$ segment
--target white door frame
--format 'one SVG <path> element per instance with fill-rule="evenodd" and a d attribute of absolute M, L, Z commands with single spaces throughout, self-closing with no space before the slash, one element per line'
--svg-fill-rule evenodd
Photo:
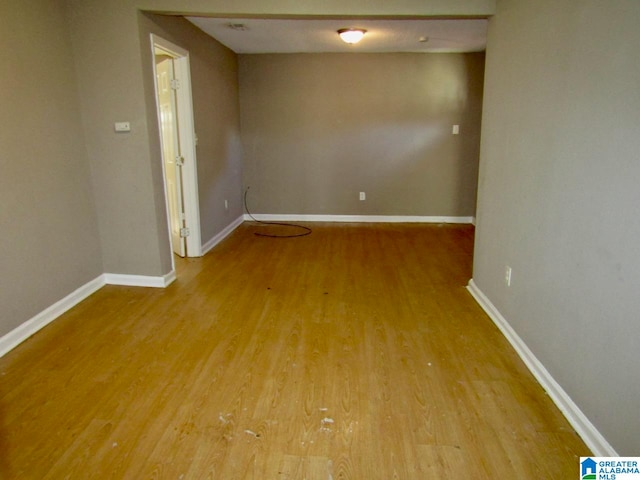
<path fill-rule="evenodd" d="M 184 165 L 182 169 L 183 195 L 186 227 L 190 230 L 186 239 L 187 257 L 202 257 L 202 248 L 200 222 L 195 138 L 189 56 L 188 51 L 156 35 L 150 34 L 151 43 L 154 85 L 156 94 L 156 109 L 158 116 L 158 133 L 161 141 L 162 133 L 160 127 L 161 123 L 157 92 L 158 90 L 155 60 L 155 49 L 159 48 L 174 58 L 175 77 L 179 82 L 180 87 L 176 91 L 178 127 L 181 154 L 184 159 Z M 171 230 L 166 182 L 163 181 L 164 187 L 166 212 L 169 238 L 171 239 Z M 165 174 L 165 162 L 162 160 L 163 178 Z M 172 253 L 172 264 L 175 268 Z"/>

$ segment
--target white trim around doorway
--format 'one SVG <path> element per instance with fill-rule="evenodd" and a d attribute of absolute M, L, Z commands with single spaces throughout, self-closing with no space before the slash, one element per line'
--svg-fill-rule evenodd
<path fill-rule="evenodd" d="M 190 73 L 189 52 L 181 47 L 154 34 L 150 34 L 152 58 L 155 58 L 155 49 L 159 48 L 174 58 L 175 76 L 180 81 L 180 87 L 176 92 L 178 110 L 179 138 L 184 164 L 182 168 L 183 196 L 186 224 L 189 229 L 189 234 L 186 238 L 187 257 L 199 257 L 203 255 L 202 249 L 199 204 L 196 151 L 191 82 Z M 168 235 L 171 237 L 168 205 L 166 205 L 166 211 L 168 230 Z M 155 62 L 153 62 L 154 85 L 156 81 Z M 165 203 L 167 198 L 166 184 L 164 185 Z M 164 162 L 162 162 L 163 173 L 164 177 Z M 172 265 L 174 270 L 173 258 L 172 254 Z M 160 126 L 160 118 L 157 122 Z M 157 92 L 157 85 L 154 86 Z"/>

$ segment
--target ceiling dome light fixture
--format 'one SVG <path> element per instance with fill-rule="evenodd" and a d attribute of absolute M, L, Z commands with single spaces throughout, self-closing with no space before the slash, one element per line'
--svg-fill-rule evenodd
<path fill-rule="evenodd" d="M 355 44 L 359 42 L 367 31 L 368 30 L 356 28 L 345 28 L 337 31 L 341 39 L 346 43 L 351 44 Z"/>

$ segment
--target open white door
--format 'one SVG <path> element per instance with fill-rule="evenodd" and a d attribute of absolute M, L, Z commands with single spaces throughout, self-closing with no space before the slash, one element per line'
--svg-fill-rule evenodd
<path fill-rule="evenodd" d="M 197 257 L 202 255 L 198 198 L 195 142 L 188 51 L 154 35 L 150 35 L 154 60 L 154 70 L 156 86 L 156 97 L 162 149 L 162 157 L 169 230 L 173 252 L 180 256 Z"/>
<path fill-rule="evenodd" d="M 156 70 L 158 105 L 160 117 L 161 140 L 165 177 L 165 184 L 169 213 L 169 223 L 172 248 L 174 253 L 182 257 L 186 256 L 186 240 L 182 234 L 185 223 L 184 207 L 182 191 L 182 174 L 181 170 L 183 165 L 178 134 L 177 112 L 174 86 L 175 84 L 173 57 L 157 55 L 156 60 Z"/>

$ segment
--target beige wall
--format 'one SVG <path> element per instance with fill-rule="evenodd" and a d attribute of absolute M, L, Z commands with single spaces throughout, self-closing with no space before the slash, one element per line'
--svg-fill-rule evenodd
<path fill-rule="evenodd" d="M 159 276 L 171 271 L 171 253 L 168 235 L 162 173 L 151 150 L 151 145 L 158 140 L 155 105 L 150 105 L 143 75 L 150 67 L 142 52 L 151 47 L 141 44 L 137 11 L 129 8 L 116 8 L 112 3 L 100 2 L 70 1 L 69 6 L 70 28 L 86 143 L 92 174 L 105 271 L 111 273 Z M 130 121 L 131 133 L 115 134 L 113 124 L 117 121 Z"/>
<path fill-rule="evenodd" d="M 638 219 L 640 164 L 640 90 L 637 83 L 640 78 L 640 2 L 633 0 L 598 1 L 512 0 L 499 2 L 497 14 L 490 23 L 481 153 L 474 279 L 556 380 L 621 455 L 636 455 L 640 449 L 638 342 L 640 335 L 640 223 Z M 505 265 L 512 266 L 512 285 L 508 289 L 504 282 Z"/>
<path fill-rule="evenodd" d="M 240 156 L 238 132 L 237 81 L 235 55 L 185 20 L 167 17 L 146 15 L 131 9 L 102 4 L 94 9 L 84 1 L 71 6 L 72 35 L 84 115 L 84 123 L 94 180 L 105 268 L 107 272 L 158 276 L 171 271 L 171 253 L 168 235 L 151 64 L 149 33 L 156 33 L 190 51 L 194 105 L 195 128 L 200 142 L 197 148 L 202 241 L 206 242 L 240 214 Z M 126 135 L 113 133 L 113 121 L 131 121 L 132 131 Z M 229 199 L 230 211 L 224 211 L 224 198 Z M 95 17 L 100 17 L 101 28 L 97 28 Z"/>
<path fill-rule="evenodd" d="M 638 203 L 640 98 L 637 86 L 640 4 L 635 0 L 598 1 L 500 0 L 490 28 L 482 134 L 477 241 L 473 277 L 553 375 L 621 454 L 633 455 L 639 450 L 637 404 L 640 393 L 633 374 L 637 369 L 639 250 L 640 229 L 634 215 Z M 162 183 L 155 161 L 156 113 L 150 105 L 138 9 L 181 12 L 328 15 L 492 15 L 495 0 L 312 1 L 264 0 L 122 0 L 114 3 L 95 0 L 6 0 L 0 3 L 1 100 L 0 251 L 0 333 L 9 330 L 104 271 L 150 275 L 168 273 L 170 261 Z M 113 135 L 113 121 L 130 120 L 133 129 L 130 135 Z M 506 263 L 514 267 L 512 287 L 507 290 L 502 280 Z M 44 89 L 42 79 L 52 80 Z"/>
<path fill-rule="evenodd" d="M 240 55 L 240 77 L 242 132 L 244 150 L 245 186 L 250 186 L 249 201 L 253 213 L 282 214 L 472 216 L 475 211 L 484 54 L 320 54 Z M 453 124 L 460 125 L 460 135 L 452 135 Z M 360 191 L 366 192 L 367 201 L 358 201 Z"/>
<path fill-rule="evenodd" d="M 495 5 L 495 0 L 404 0 L 397 2 L 372 2 L 365 0 L 346 2 L 334 0 L 328 2 L 275 0 L 270 1 L 250 0 L 124 0 L 117 2 L 105 2 L 97 0 L 67 0 L 70 25 L 87 147 L 94 180 L 105 269 L 110 272 L 160 276 L 170 270 L 170 250 L 168 242 L 162 184 L 156 160 L 156 113 L 149 101 L 148 84 L 145 80 L 147 63 L 143 57 L 147 42 L 139 32 L 138 9 L 154 11 L 174 12 L 326 15 L 343 15 L 357 13 L 361 15 L 491 15 Z M 112 130 L 113 121 L 130 120 L 133 129 L 128 136 L 114 136 Z"/>
<path fill-rule="evenodd" d="M 185 13 L 186 12 L 207 14 L 214 13 L 231 15 L 244 14 L 271 15 L 336 15 L 340 16 L 351 15 L 361 16 L 368 15 L 448 16 L 452 15 L 465 16 L 481 16 L 485 17 L 494 14 L 496 0 L 395 0 L 391 2 L 383 0 L 351 0 L 347 2 L 343 0 L 299 0 L 293 2 L 289 0 L 141 0 L 136 1 L 126 0 L 121 4 L 138 5 L 142 10 Z"/>
<path fill-rule="evenodd" d="M 76 85 L 62 2 L 46 0 L 7 0 L 0 3 L 0 184 L 0 337 L 102 273 L 102 262 L 88 164 L 76 92 Z"/>
<path fill-rule="evenodd" d="M 1 223 L 0 252 L 2 278 L 0 287 L 0 334 L 7 332 L 103 272 L 157 276 L 170 272 L 171 260 L 161 170 L 158 166 L 158 139 L 156 114 L 149 87 L 148 31 L 163 32 L 177 43 L 191 44 L 198 36 L 173 23 L 141 17 L 139 11 L 234 14 L 363 15 L 491 15 L 496 0 L 404 0 L 397 2 L 343 1 L 225 0 L 124 0 L 116 2 L 93 0 L 7 0 L 0 3 L 0 49 L 2 53 L 0 146 L 3 172 L 0 176 Z M 201 207 L 203 215 L 203 242 L 220 230 L 228 217 L 240 212 L 238 145 L 233 91 L 226 96 L 234 70 L 228 53 L 212 46 L 212 51 L 196 53 L 196 69 L 204 74 L 195 79 L 201 102 L 196 107 L 196 127 L 206 132 L 200 135 L 203 162 L 199 163 Z M 131 121 L 132 131 L 128 134 L 114 134 L 112 125 L 117 121 Z M 222 217 L 220 207 L 223 197 L 229 197 L 231 210 Z M 225 118 L 223 133 L 212 126 L 219 120 L 218 107 Z M 43 79 L 51 80 L 43 89 Z"/>

